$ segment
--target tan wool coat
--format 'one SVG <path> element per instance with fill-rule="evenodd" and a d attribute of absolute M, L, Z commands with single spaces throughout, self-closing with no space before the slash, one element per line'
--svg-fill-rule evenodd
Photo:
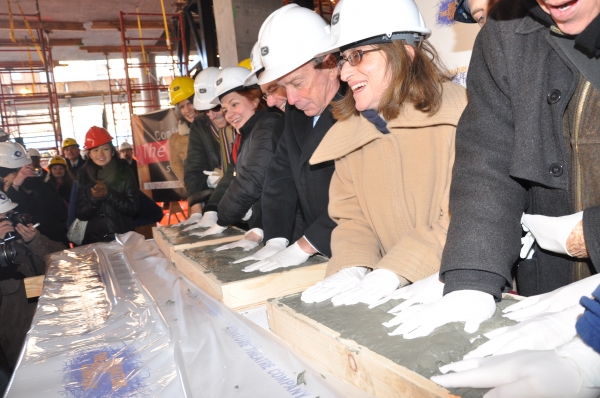
<path fill-rule="evenodd" d="M 169 144 L 170 162 L 171 169 L 178 179 L 179 181 L 184 182 L 184 168 L 187 155 L 189 135 L 189 127 L 184 123 L 179 123 L 179 132 L 171 135 L 168 140 Z"/>
<path fill-rule="evenodd" d="M 332 254 L 327 270 L 327 276 L 347 267 L 360 266 L 376 269 L 382 268 L 390 270 L 412 282 L 425 278 L 439 270 L 449 222 L 449 193 L 454 155 L 456 125 L 467 102 L 465 89 L 457 84 L 449 82 L 443 84 L 443 102 L 440 110 L 433 117 L 416 110 L 411 106 L 406 106 L 397 118 L 388 122 L 387 127 L 391 134 L 383 134 L 362 116 L 355 116 L 335 124 L 328 132 L 310 160 L 311 165 L 335 159 L 335 170 L 330 186 L 329 216 L 339 225 L 333 231 L 331 244 Z"/>

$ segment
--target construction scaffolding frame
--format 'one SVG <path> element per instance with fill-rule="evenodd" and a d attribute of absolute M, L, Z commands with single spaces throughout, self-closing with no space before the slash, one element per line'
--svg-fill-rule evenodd
<path fill-rule="evenodd" d="M 0 48 L 0 54 L 11 53 L 20 53 L 27 56 L 27 61 L 18 61 L 0 62 L 0 115 L 2 127 L 14 137 L 22 139 L 26 144 L 41 150 L 58 150 L 62 141 L 62 136 L 60 124 L 58 95 L 54 78 L 52 53 L 48 36 L 43 30 L 41 18 L 39 12 L 35 14 L 17 14 L 26 20 L 26 24 L 30 28 L 30 37 L 24 40 L 16 40 Z M 16 14 L 0 13 L 0 17 L 14 18 Z M 27 78 L 20 81 L 13 79 L 18 75 Z M 33 57 L 41 58 L 34 62 Z"/>
<path fill-rule="evenodd" d="M 134 114 L 147 113 L 161 108 L 159 92 L 168 92 L 170 81 L 159 80 L 156 73 L 156 67 L 161 66 L 171 68 L 173 78 L 176 74 L 174 69 L 178 69 L 178 75 L 187 76 L 189 72 L 188 51 L 185 36 L 185 21 L 182 13 L 169 14 L 149 13 L 127 13 L 120 11 L 119 16 L 120 30 L 122 42 L 122 53 L 124 64 L 125 77 L 124 81 L 114 81 L 109 78 L 109 90 L 114 116 L 116 103 L 120 102 L 123 92 L 126 96 L 131 128 L 133 132 L 133 118 Z M 143 34 L 144 18 L 158 18 L 165 23 L 166 29 L 160 37 L 148 37 Z M 128 29 L 134 33 L 129 35 L 126 21 L 131 18 L 135 18 L 138 23 L 138 29 Z M 154 56 L 158 55 L 167 55 L 167 60 L 163 63 L 156 63 Z M 133 62 L 133 53 L 141 53 L 141 62 Z M 132 76 L 134 70 L 138 70 L 141 77 L 138 82 Z M 115 102 L 115 95 L 119 101 Z"/>

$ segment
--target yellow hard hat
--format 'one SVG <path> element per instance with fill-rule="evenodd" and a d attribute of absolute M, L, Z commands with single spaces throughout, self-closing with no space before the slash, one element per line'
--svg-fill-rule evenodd
<path fill-rule="evenodd" d="M 252 66 L 250 58 L 246 58 L 238 63 L 238 66 L 243 67 L 249 70 L 252 70 Z"/>
<path fill-rule="evenodd" d="M 57 155 L 57 156 L 52 157 L 52 158 L 49 163 L 49 168 L 50 168 L 54 165 L 63 165 L 67 170 L 68 168 L 68 166 L 66 160 L 62 157 Z"/>
<path fill-rule="evenodd" d="M 65 148 L 71 146 L 80 146 L 74 138 L 67 138 L 63 141 L 62 148 Z"/>
<path fill-rule="evenodd" d="M 183 77 L 176 77 L 172 82 L 169 88 L 170 102 L 171 105 L 175 105 L 180 102 L 184 100 L 189 98 L 194 95 L 194 79 L 185 76 Z"/>

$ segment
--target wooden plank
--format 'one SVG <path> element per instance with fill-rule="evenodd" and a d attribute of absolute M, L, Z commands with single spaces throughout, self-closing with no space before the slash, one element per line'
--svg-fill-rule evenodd
<path fill-rule="evenodd" d="M 39 275 L 41 276 L 30 277 L 24 278 L 25 289 L 27 298 L 33 298 L 41 296 L 44 281 L 45 279 L 45 275 Z"/>
<path fill-rule="evenodd" d="M 50 47 L 69 46 L 78 46 L 82 45 L 82 38 L 74 38 L 72 39 L 50 39 Z M 15 44 L 9 39 L 0 39 L 0 47 L 34 47 L 34 43 L 30 40 L 18 40 Z"/>
<path fill-rule="evenodd" d="M 177 233 L 173 233 L 174 228 L 179 228 L 177 225 L 170 227 L 153 227 L 152 234 L 155 241 L 167 258 L 173 261 L 175 250 L 182 250 L 209 245 L 222 244 L 242 239 L 244 236 L 245 232 L 238 228 L 232 227 L 221 234 L 213 235 L 203 238 L 192 236 L 187 233 L 182 233 L 182 236 Z"/>
<path fill-rule="evenodd" d="M 43 30 L 48 31 L 87 31 L 81 22 L 68 22 L 46 21 L 42 21 L 42 26 Z M 14 30 L 28 30 L 23 20 L 15 19 L 14 22 Z M 10 24 L 8 20 L 0 20 L 0 30 L 10 30 Z M 37 21 L 28 19 L 30 25 L 33 30 L 37 29 L 38 25 Z"/>
<path fill-rule="evenodd" d="M 283 268 L 267 273 L 259 271 L 248 273 L 240 271 L 252 262 L 232 265 L 231 261 L 250 254 L 239 250 L 235 251 L 221 252 L 217 256 L 233 256 L 225 259 L 223 264 L 213 265 L 218 261 L 210 261 L 204 262 L 191 257 L 190 252 L 203 252 L 206 257 L 211 257 L 213 249 L 220 245 L 212 245 L 187 251 L 177 250 L 172 258 L 178 270 L 199 287 L 212 296 L 231 308 L 238 310 L 253 308 L 263 305 L 268 299 L 281 296 L 300 292 L 324 279 L 327 265 L 327 258 L 320 256 L 315 256 L 302 265 L 288 268 Z"/>
<path fill-rule="evenodd" d="M 117 21 L 93 21 L 91 26 L 91 30 L 120 30 L 120 23 L 117 19 Z M 141 20 L 142 29 L 155 30 L 164 30 L 164 22 L 161 20 Z M 126 29 L 133 29 L 137 30 L 138 26 L 137 21 L 125 21 L 124 24 Z M 169 25 L 173 24 L 168 23 Z"/>
<path fill-rule="evenodd" d="M 281 302 L 277 298 L 267 301 L 267 310 L 269 325 L 272 332 L 341 379 L 377 397 L 404 397 L 411 398 L 456 397 L 447 390 L 439 386 L 428 379 L 376 353 L 352 340 L 345 339 L 337 332 L 295 311 Z"/>

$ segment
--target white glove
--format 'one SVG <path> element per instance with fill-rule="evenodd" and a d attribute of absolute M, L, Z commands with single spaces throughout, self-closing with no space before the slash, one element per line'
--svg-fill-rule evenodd
<path fill-rule="evenodd" d="M 557 253 L 570 255 L 567 250 L 566 245 L 567 240 L 573 229 L 583 219 L 583 212 L 579 212 L 571 215 L 559 217 L 551 217 L 539 215 L 535 215 L 523 214 L 521 221 L 523 229 L 531 233 L 541 248 Z"/>
<path fill-rule="evenodd" d="M 445 375 L 431 377 L 431 380 L 446 388 L 468 387 L 473 388 L 494 388 L 483 396 L 489 398 L 571 397 L 576 398 L 597 398 L 600 393 L 600 384 L 597 380 L 600 374 L 600 355 L 587 346 L 576 346 L 571 344 L 580 344 L 577 338 L 556 350 L 530 351 L 526 350 L 499 356 L 484 358 L 477 358 L 465 360 L 440 367 L 440 371 Z M 457 373 L 444 374 L 453 370 Z"/>
<path fill-rule="evenodd" d="M 426 304 L 441 299 L 443 296 L 444 283 L 439 280 L 439 273 L 435 273 L 435 274 L 397 290 L 388 296 L 370 305 L 369 309 L 374 308 L 392 299 L 402 299 L 406 300 L 389 311 L 387 313 L 396 313 L 400 312 L 416 303 Z"/>
<path fill-rule="evenodd" d="M 207 228 L 211 227 L 216 224 L 216 223 L 218 219 L 218 213 L 213 211 L 209 211 L 205 212 L 202 218 L 196 225 L 201 228 Z"/>
<path fill-rule="evenodd" d="M 341 291 L 345 289 L 351 288 L 359 283 L 366 275 L 369 269 L 365 267 L 348 267 L 337 272 L 311 287 L 302 293 L 301 298 L 302 301 L 308 303 L 318 303 L 331 298 Z"/>
<path fill-rule="evenodd" d="M 578 317 L 583 313 L 584 309 L 581 305 L 575 305 L 557 313 L 544 314 L 534 317 L 512 326 L 499 328 L 484 334 L 490 340 L 465 355 L 463 359 L 483 357 L 490 355 L 501 355 L 523 350 L 546 350 L 553 349 L 573 339 L 577 334 L 575 326 Z"/>
<path fill-rule="evenodd" d="M 447 294 L 440 299 L 432 303 L 413 306 L 401 312 L 395 318 L 382 325 L 389 327 L 402 324 L 389 335 L 397 335 L 402 334 L 405 339 L 427 336 L 438 327 L 451 322 L 465 322 L 464 330 L 468 333 L 473 333 L 477 331 L 481 322 L 491 318 L 494 314 L 496 306 L 493 296 L 487 293 L 475 290 L 459 290 Z"/>
<path fill-rule="evenodd" d="M 210 188 L 216 188 L 217 185 L 222 176 L 221 172 L 216 170 L 214 171 L 204 171 L 203 173 L 208 176 L 207 181 L 207 186 Z"/>
<path fill-rule="evenodd" d="M 197 232 L 189 234 L 191 235 L 195 235 L 201 237 L 203 237 L 211 235 L 216 235 L 221 233 L 227 229 L 228 228 L 227 226 L 223 227 L 215 223 L 215 224 L 206 230 L 202 232 Z"/>
<path fill-rule="evenodd" d="M 250 208 L 242 219 L 242 221 L 246 221 L 249 220 L 252 215 L 252 208 Z"/>
<path fill-rule="evenodd" d="M 202 213 L 195 213 L 191 215 L 190 215 L 188 219 L 177 224 L 178 225 L 187 225 L 194 224 L 199 221 L 200 221 L 202 217 Z"/>
<path fill-rule="evenodd" d="M 353 287 L 342 290 L 331 299 L 334 306 L 345 305 L 353 305 L 359 303 L 364 303 L 369 304 L 378 300 L 396 290 L 400 284 L 406 285 L 409 282 L 404 278 L 399 276 L 393 272 L 386 269 L 377 269 L 366 275 L 358 284 Z"/>
<path fill-rule="evenodd" d="M 235 248 L 242 248 L 245 252 L 253 249 L 259 245 L 259 243 L 252 240 L 246 239 L 242 239 L 237 241 L 226 244 L 215 249 L 214 251 L 218 251 L 229 250 Z M 262 229 L 258 228 L 254 228 L 245 233 L 245 238 L 251 233 L 253 233 L 260 236 L 262 242 L 263 237 L 264 237 Z"/>
<path fill-rule="evenodd" d="M 545 312 L 558 312 L 574 305 L 578 304 L 581 297 L 590 295 L 600 283 L 600 274 L 596 274 L 547 293 L 529 297 L 504 309 L 505 317 L 513 320 L 520 321 L 524 320 Z"/>
<path fill-rule="evenodd" d="M 284 238 L 273 238 L 266 242 L 265 247 L 253 254 L 233 262 L 233 264 L 236 264 L 248 261 L 259 261 L 269 257 L 285 249 L 288 244 L 288 240 Z"/>
<path fill-rule="evenodd" d="M 242 270 L 248 272 L 259 270 L 262 272 L 266 272 L 281 268 L 299 265 L 307 261 L 310 256 L 310 254 L 303 251 L 296 241 L 295 243 L 271 256 L 248 266 Z"/>

